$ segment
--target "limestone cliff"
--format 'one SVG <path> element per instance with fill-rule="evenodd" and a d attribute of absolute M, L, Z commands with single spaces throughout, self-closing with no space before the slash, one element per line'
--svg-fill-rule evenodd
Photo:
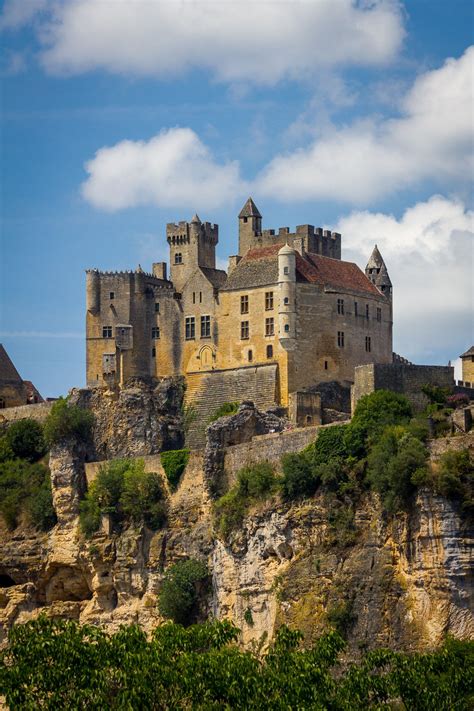
<path fill-rule="evenodd" d="M 218 617 L 230 617 L 242 630 L 242 640 L 245 644 L 271 637 L 276 627 L 284 622 L 302 629 L 308 641 L 321 633 L 334 611 L 345 614 L 351 651 L 383 645 L 408 649 L 434 646 L 448 633 L 464 638 L 474 636 L 472 551 L 473 537 L 453 504 L 423 489 L 409 513 L 385 519 L 376 496 L 367 493 L 356 511 L 356 531 L 351 540 L 339 540 L 332 527 L 330 503 L 321 495 L 292 506 L 273 498 L 252 510 L 241 529 L 224 542 L 214 534 L 209 486 L 209 453 L 193 452 L 177 491 L 170 495 L 167 527 L 157 532 L 129 527 L 107 536 L 103 531 L 87 541 L 78 530 L 78 503 L 86 484 L 84 465 L 90 454 L 69 441 L 51 451 L 50 463 L 57 524 L 47 535 L 22 526 L 12 532 L 0 530 L 0 641 L 4 641 L 9 626 L 44 612 L 117 628 L 122 623 L 138 622 L 149 630 L 160 621 L 155 602 L 165 568 L 178 559 L 190 556 L 208 561 L 213 583 L 208 612 Z M 278 427 L 278 422 L 270 417 L 259 434 Z M 113 451 L 123 456 L 129 451 L 116 440 Z M 111 423 L 104 418 L 103 431 L 96 445 L 107 440 L 105 432 Z M 463 437 L 464 446 L 474 446 L 473 435 Z M 135 435 L 129 431 L 128 441 L 135 442 Z M 252 437 L 251 428 L 244 437 Z"/>

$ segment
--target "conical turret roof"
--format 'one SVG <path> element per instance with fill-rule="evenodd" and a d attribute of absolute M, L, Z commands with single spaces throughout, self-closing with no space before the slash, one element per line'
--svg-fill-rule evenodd
<path fill-rule="evenodd" d="M 248 217 L 262 217 L 259 211 L 251 197 L 249 197 L 239 214 L 239 218 Z"/>
<path fill-rule="evenodd" d="M 376 244 L 367 264 L 366 269 L 377 268 L 385 267 L 385 264 L 381 254 Z"/>
<path fill-rule="evenodd" d="M 195 213 L 191 220 L 191 223 L 194 223 L 201 224 L 201 221 L 197 213 Z"/>

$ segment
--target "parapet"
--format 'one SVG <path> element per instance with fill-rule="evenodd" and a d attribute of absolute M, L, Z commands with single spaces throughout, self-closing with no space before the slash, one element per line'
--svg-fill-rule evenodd
<path fill-rule="evenodd" d="M 218 243 L 218 224 L 207 222 L 199 222 L 194 220 L 191 222 L 181 221 L 177 223 L 167 223 L 166 229 L 167 241 L 171 245 L 190 243 L 191 236 L 197 236 L 214 245 Z"/>

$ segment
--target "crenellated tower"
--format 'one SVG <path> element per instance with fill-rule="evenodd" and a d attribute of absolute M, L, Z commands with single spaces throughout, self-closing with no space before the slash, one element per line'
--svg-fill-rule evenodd
<path fill-rule="evenodd" d="M 167 239 L 170 249 L 170 270 L 171 280 L 178 293 L 197 267 L 205 267 L 215 269 L 215 249 L 218 242 L 218 225 L 207 222 L 202 222 L 196 213 L 190 222 L 181 221 L 177 224 L 168 222 L 166 229 Z"/>

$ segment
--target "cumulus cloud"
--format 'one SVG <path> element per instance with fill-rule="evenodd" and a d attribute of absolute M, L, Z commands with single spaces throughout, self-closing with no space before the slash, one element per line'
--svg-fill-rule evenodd
<path fill-rule="evenodd" d="M 344 258 L 365 265 L 373 244 L 377 244 L 387 265 L 394 287 L 394 346 L 396 351 L 416 362 L 438 362 L 447 351 L 453 361 L 470 344 L 473 334 L 473 281 L 474 213 L 466 209 L 462 202 L 437 195 L 406 210 L 399 220 L 391 215 L 366 211 L 355 211 L 339 220 L 335 228 L 343 234 Z"/>
<path fill-rule="evenodd" d="M 195 0 L 191 2 L 176 0 L 124 0 L 109 2 L 98 0 L 75 0 L 61 3 L 49 1 L 49 16 L 41 22 L 39 35 L 42 46 L 42 63 L 52 73 L 81 73 L 99 68 L 112 72 L 169 77 L 195 66 L 210 71 L 217 79 L 230 82 L 247 81 L 258 83 L 273 83 L 285 77 L 301 77 L 321 68 L 349 64 L 368 65 L 383 64 L 391 60 L 400 48 L 405 32 L 398 0 L 374 0 L 367 2 L 352 0 L 269 0 L 262 2 L 251 0 Z M 18 25 L 31 19 L 33 5 L 43 8 L 47 0 L 8 0 L 3 21 Z"/>
<path fill-rule="evenodd" d="M 174 128 L 162 132 L 148 141 L 138 141 L 124 140 L 113 146 L 101 148 L 85 166 L 89 176 L 82 186 L 82 193 L 87 201 L 99 208 L 111 211 L 144 205 L 154 205 L 164 207 L 189 207 L 193 209 L 217 208 L 227 201 L 232 201 L 247 189 L 239 177 L 239 166 L 237 162 L 219 163 L 215 161 L 209 150 L 190 128 Z"/>
<path fill-rule="evenodd" d="M 259 193 L 286 200 L 330 199 L 357 204 L 366 204 L 393 191 L 409 188 L 425 180 L 451 181 L 470 180 L 473 169 L 474 116 L 472 98 L 472 66 L 474 59 L 474 47 L 470 47 L 460 59 L 448 59 L 441 68 L 420 75 L 403 99 L 401 108 L 403 115 L 395 119 L 365 119 L 341 128 L 330 126 L 308 146 L 274 158 L 258 178 L 257 185 Z"/>

